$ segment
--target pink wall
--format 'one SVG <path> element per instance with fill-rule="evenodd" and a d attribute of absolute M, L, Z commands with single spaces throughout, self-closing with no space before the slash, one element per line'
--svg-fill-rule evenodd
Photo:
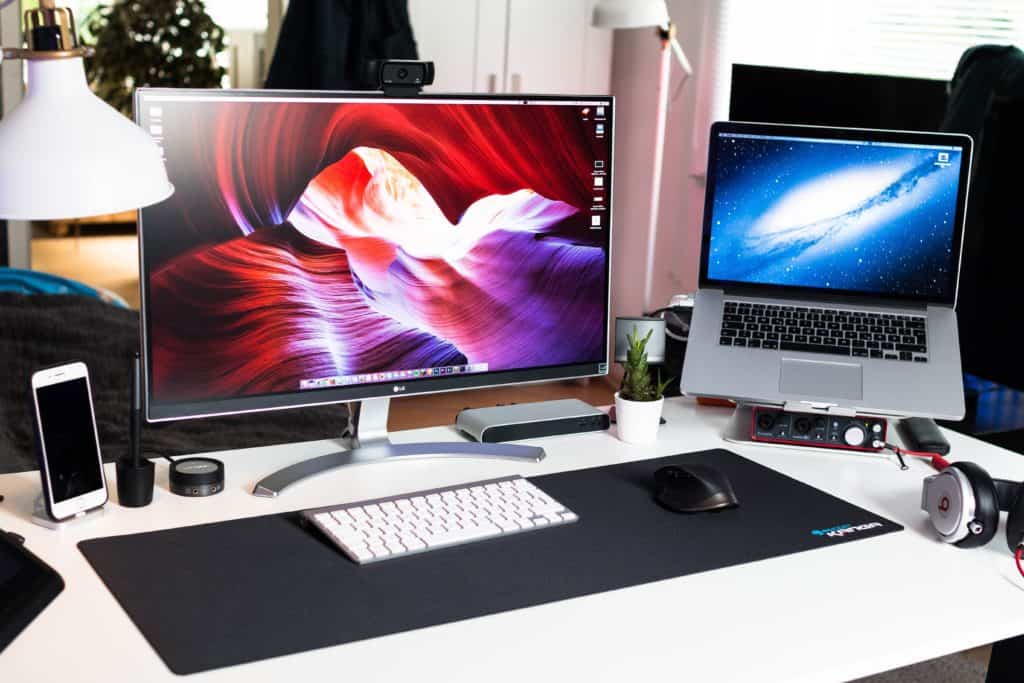
<path fill-rule="evenodd" d="M 614 315 L 638 315 L 642 306 L 649 196 L 652 173 L 659 45 L 652 29 L 617 30 L 614 39 L 611 86 L 617 105 L 614 190 L 612 282 L 612 307 Z M 654 280 L 654 305 L 665 305 L 673 294 L 695 290 L 696 286 L 704 187 L 702 179 L 691 176 L 695 168 L 703 168 L 703 161 L 696 160 L 693 148 L 694 134 L 706 135 L 706 131 L 695 131 L 693 122 L 702 71 L 701 60 L 710 61 L 710 53 L 701 41 L 710 0 L 669 0 L 669 11 L 678 26 L 678 38 L 693 67 L 695 75 L 687 80 L 679 96 L 669 104 Z M 669 96 L 676 92 L 681 79 L 681 69 L 674 62 Z"/>

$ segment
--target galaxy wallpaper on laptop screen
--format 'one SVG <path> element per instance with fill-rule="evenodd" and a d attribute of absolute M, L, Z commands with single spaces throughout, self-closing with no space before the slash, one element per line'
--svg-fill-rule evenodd
<path fill-rule="evenodd" d="M 962 151 L 958 148 L 804 140 L 720 133 L 718 140 L 707 271 L 709 279 L 890 294 L 915 298 L 951 298 L 954 286 L 954 233 Z"/>
<path fill-rule="evenodd" d="M 606 361 L 609 221 L 610 121 L 603 107 L 548 103 L 415 102 L 145 97 L 139 119 L 162 146 L 175 195 L 141 214 L 152 398 L 164 402 L 207 401 L 353 383 L 422 379 L 439 372 L 493 372 Z"/>

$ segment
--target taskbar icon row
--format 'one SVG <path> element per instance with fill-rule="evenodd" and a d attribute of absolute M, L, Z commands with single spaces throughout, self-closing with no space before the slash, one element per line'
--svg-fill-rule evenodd
<path fill-rule="evenodd" d="M 415 380 L 462 374 L 486 372 L 488 368 L 488 363 L 477 363 L 472 364 L 380 372 L 307 379 L 300 380 L 299 385 L 300 390 L 330 387 L 339 387 L 365 384 Z"/>

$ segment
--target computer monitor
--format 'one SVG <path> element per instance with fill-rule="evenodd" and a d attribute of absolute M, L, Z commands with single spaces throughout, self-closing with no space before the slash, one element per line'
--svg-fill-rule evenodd
<path fill-rule="evenodd" d="M 270 496 L 298 478 L 354 461 L 397 456 L 486 453 L 537 458 L 538 449 L 496 444 L 391 444 L 385 440 L 389 397 L 607 374 L 614 101 L 610 97 L 474 96 L 423 95 L 402 99 L 371 93 L 180 90 L 138 89 L 135 118 L 160 144 L 175 193 L 169 200 L 142 210 L 139 218 L 145 411 L 149 422 L 357 401 L 358 448 L 304 463 L 262 481 L 256 493 Z"/>

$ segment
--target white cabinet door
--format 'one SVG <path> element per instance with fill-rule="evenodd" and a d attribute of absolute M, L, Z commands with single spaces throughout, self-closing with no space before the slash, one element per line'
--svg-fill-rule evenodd
<path fill-rule="evenodd" d="M 608 94 L 610 83 L 612 32 L 591 27 L 590 22 L 594 0 L 508 0 L 507 52 L 505 86 L 507 92 L 566 94 Z"/>
<path fill-rule="evenodd" d="M 427 91 L 440 92 L 584 94 L 607 94 L 610 86 L 612 32 L 591 28 L 590 21 L 594 0 L 409 0 L 409 12 L 421 59 L 435 62 L 435 83 Z"/>
<path fill-rule="evenodd" d="M 477 77 L 477 25 L 480 6 L 490 4 L 501 5 L 502 17 L 505 1 L 495 2 L 489 0 L 409 0 L 408 4 L 411 23 L 420 59 L 435 62 L 435 80 L 432 86 L 425 88 L 425 92 L 486 92 L 486 83 L 479 83 Z"/>
<path fill-rule="evenodd" d="M 479 8 L 476 37 L 477 41 L 476 90 L 482 93 L 499 93 L 507 91 L 506 78 L 506 38 L 509 0 L 479 0 Z"/>

